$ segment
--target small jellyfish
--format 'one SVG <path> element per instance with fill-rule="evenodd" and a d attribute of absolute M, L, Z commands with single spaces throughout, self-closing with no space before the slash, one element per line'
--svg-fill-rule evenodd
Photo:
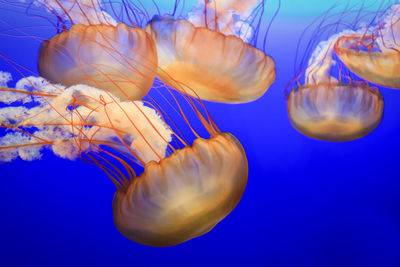
<path fill-rule="evenodd" d="M 327 41 L 323 41 L 318 44 L 312 53 L 305 70 L 295 79 L 298 80 L 304 74 L 304 84 L 295 86 L 290 91 L 288 95 L 287 108 L 290 121 L 293 127 L 303 134 L 312 138 L 319 140 L 341 142 L 354 140 L 363 137 L 373 131 L 380 123 L 382 119 L 384 103 L 382 97 L 377 88 L 370 87 L 365 81 L 357 81 L 337 62 L 334 48 L 335 44 L 343 35 L 352 33 L 351 29 L 331 36 Z M 320 25 L 320 29 L 324 32 L 328 32 L 326 28 Z"/>
<path fill-rule="evenodd" d="M 396 88 L 400 88 L 400 5 L 392 5 L 378 20 L 378 24 L 367 28 L 362 28 L 355 32 L 350 34 L 341 36 L 335 44 L 335 51 L 342 62 L 352 71 L 364 79 L 377 84 L 387 87 Z"/>
<path fill-rule="evenodd" d="M 292 90 L 288 98 L 287 104 L 289 119 L 293 126 L 300 132 L 305 135 L 319 140 L 332 141 L 336 142 L 354 140 L 365 136 L 375 129 L 379 124 L 382 118 L 383 104 L 382 96 L 374 89 L 364 85 L 335 84 L 331 83 L 321 84 L 315 84 L 305 85 Z"/>
<path fill-rule="evenodd" d="M 120 101 L 117 97 L 98 89 L 83 85 L 77 85 L 66 88 L 60 85 L 52 85 L 42 78 L 28 77 L 18 82 L 15 89 L 5 87 L 1 89 L 0 100 L 6 106 L 0 109 L 0 126 L 9 130 L 5 136 L 0 137 L 0 161 L 10 161 L 18 157 L 27 160 L 32 160 L 40 158 L 43 147 L 51 148 L 56 155 L 70 160 L 78 157 L 103 169 L 114 183 L 117 189 L 112 204 L 115 225 L 119 232 L 132 241 L 146 245 L 160 247 L 176 245 L 207 233 L 233 210 L 241 199 L 247 183 L 248 165 L 245 152 L 239 141 L 232 134 L 220 132 L 199 100 L 193 100 L 183 93 L 170 92 L 168 88 L 156 90 L 157 94 L 165 93 L 160 97 L 147 95 L 148 100 L 138 101 Z M 210 138 L 201 138 L 199 131 L 207 132 Z M 3 79 L 3 86 L 9 79 L 9 75 L 0 75 Z M 196 138 L 191 146 L 188 137 L 189 133 Z M 194 118 L 201 129 L 195 130 L 196 122 L 189 122 L 189 118 Z M 134 166 L 140 166 L 144 169 L 142 173 Z"/>
<path fill-rule="evenodd" d="M 228 1 L 201 1 L 188 15 L 187 20 L 176 20 L 172 18 L 155 16 L 144 29 L 152 35 L 156 42 L 158 57 L 158 77 L 173 88 L 178 88 L 194 96 L 205 100 L 229 103 L 249 102 L 261 97 L 275 80 L 275 70 L 274 61 L 259 50 L 247 43 L 253 37 L 253 29 L 247 21 L 251 14 L 251 10 L 256 6 L 258 1 L 244 1 L 232 0 Z"/>
<path fill-rule="evenodd" d="M 39 74 L 53 83 L 58 83 L 68 86 L 79 84 L 85 84 L 103 89 L 124 100 L 128 99 L 135 100 L 140 99 L 147 94 L 151 87 L 157 71 L 157 54 L 154 41 L 150 35 L 138 27 L 130 27 L 122 23 L 118 23 L 109 15 L 101 10 L 100 2 L 88 0 L 83 1 L 71 0 L 57 1 L 51 0 L 37 1 L 42 4 L 50 11 L 70 20 L 73 25 L 69 30 L 65 30 L 49 40 L 43 42 L 39 51 L 38 64 Z"/>

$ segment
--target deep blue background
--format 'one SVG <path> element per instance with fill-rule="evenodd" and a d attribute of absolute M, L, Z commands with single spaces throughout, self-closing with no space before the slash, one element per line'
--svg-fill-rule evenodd
<path fill-rule="evenodd" d="M 296 132 L 289 123 L 283 93 L 284 87 L 293 77 L 293 65 L 298 38 L 304 28 L 333 2 L 327 1 L 322 6 L 321 1 L 283 0 L 282 9 L 268 36 L 267 53 L 276 60 L 277 80 L 262 98 L 252 103 L 240 105 L 207 103 L 207 107 L 220 128 L 237 136 L 245 148 L 249 159 L 249 179 L 247 189 L 237 208 L 208 234 L 174 247 L 166 248 L 152 248 L 133 243 L 118 233 L 113 224 L 111 205 L 115 188 L 101 170 L 78 161 L 70 162 L 46 153 L 41 161 L 27 162 L 17 160 L 11 163 L 0 164 L 0 266 L 291 266 L 303 266 L 400 267 L 400 91 L 381 88 L 385 103 L 384 117 L 380 126 L 366 138 L 346 143 L 331 143 L 312 140 Z M 38 42 L 30 38 L 17 38 L 4 35 L 11 26 L 30 25 L 30 18 L 4 5 L 0 9 L 0 53 L 35 71 Z M 49 37 L 55 31 L 35 21 L 35 35 Z M 1 70 L 13 72 L 15 80 L 20 78 L 5 61 L 0 60 Z M 168 1 L 159 1 L 161 7 L 168 6 Z"/>

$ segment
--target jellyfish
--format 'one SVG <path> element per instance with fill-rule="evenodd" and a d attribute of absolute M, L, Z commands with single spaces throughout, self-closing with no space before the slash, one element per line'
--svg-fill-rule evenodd
<path fill-rule="evenodd" d="M 309 137 L 319 140 L 341 142 L 354 140 L 365 136 L 374 130 L 380 123 L 382 119 L 384 102 L 382 97 L 377 88 L 370 87 L 367 82 L 354 80 L 336 60 L 334 47 L 337 42 L 343 35 L 352 34 L 353 30 L 345 30 L 331 36 L 328 40 L 320 42 L 312 53 L 305 70 L 296 79 L 297 82 L 299 77 L 304 74 L 304 84 L 299 84 L 290 90 L 287 101 L 287 107 L 289 119 L 293 127 L 301 133 Z M 337 65 L 337 69 L 332 68 Z"/>
<path fill-rule="evenodd" d="M 244 192 L 247 180 L 248 168 L 245 153 L 239 141 L 231 134 L 223 133 L 214 136 L 210 139 L 196 139 L 192 147 L 181 150 L 158 163 L 152 162 L 145 166 L 145 170 L 143 174 L 132 182 L 119 189 L 114 197 L 113 206 L 114 221 L 117 228 L 123 235 L 136 242 L 151 246 L 172 246 L 209 232 L 212 228 L 235 208 Z"/>
<path fill-rule="evenodd" d="M 248 165 L 245 152 L 239 141 L 231 133 L 221 133 L 199 100 L 194 100 L 184 93 L 171 92 L 165 85 L 156 92 L 163 95 L 147 96 L 146 100 L 122 101 L 109 92 L 85 85 L 76 85 L 68 87 L 58 84 L 53 84 L 40 77 L 27 77 L 20 80 L 13 89 L 6 85 L 11 76 L 6 73 L 0 73 L 1 82 L 0 99 L 4 107 L 0 108 L 0 127 L 8 129 L 5 135 L 0 137 L 0 161 L 11 161 L 18 157 L 25 160 L 40 159 L 42 149 L 49 148 L 58 156 L 71 160 L 79 158 L 100 168 L 108 175 L 117 188 L 112 205 L 115 226 L 120 233 L 132 241 L 149 246 L 163 247 L 176 245 L 207 233 L 233 210 L 241 199 L 247 183 Z M 196 137 L 191 145 L 188 134 Z M 199 137 L 202 131 L 207 133 L 208 137 Z M 197 124 L 190 119 L 195 117 Z M 202 129 L 195 130 L 196 125 Z"/>
<path fill-rule="evenodd" d="M 288 98 L 287 106 L 290 121 L 295 128 L 304 135 L 320 140 L 341 142 L 358 139 L 368 134 L 378 126 L 382 118 L 383 104 L 382 96 L 374 89 L 364 85 L 358 85 L 327 83 L 304 85 L 291 92 Z"/>
<path fill-rule="evenodd" d="M 175 89 L 179 86 L 182 91 L 205 100 L 228 103 L 236 103 L 249 102 L 261 97 L 275 80 L 275 68 L 273 59 L 246 42 L 253 38 L 253 30 L 248 21 L 251 20 L 252 11 L 257 5 L 257 1 L 239 1 L 235 0 L 221 1 L 207 1 L 199 0 L 198 4 L 189 13 L 186 20 L 177 20 L 167 16 L 155 16 L 144 29 L 155 39 L 158 56 L 158 78 Z"/>
<path fill-rule="evenodd" d="M 40 75 L 52 82 L 70 86 L 78 84 L 84 84 L 108 91 L 119 98 L 125 100 L 129 99 L 136 100 L 143 98 L 151 88 L 156 74 L 157 66 L 157 53 L 154 41 L 151 36 L 139 27 L 132 27 L 122 23 L 117 23 L 111 16 L 101 9 L 100 2 L 88 0 L 66 0 L 62 1 L 48 0 L 36 0 L 36 4 L 41 5 L 54 14 L 62 21 L 64 30 L 49 40 L 44 41 L 40 48 L 38 60 L 38 67 Z M 72 27 L 67 31 L 64 20 L 70 20 Z"/>
<path fill-rule="evenodd" d="M 352 71 L 363 78 L 371 82 L 387 87 L 396 88 L 400 88 L 400 22 L 400 5 L 392 5 L 378 20 L 377 25 L 371 26 L 366 30 L 361 29 L 351 34 L 341 36 L 337 41 L 335 45 L 335 51 L 342 62 Z"/>

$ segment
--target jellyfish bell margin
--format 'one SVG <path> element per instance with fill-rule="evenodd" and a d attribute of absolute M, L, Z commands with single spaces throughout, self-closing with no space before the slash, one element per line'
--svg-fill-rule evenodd
<path fill-rule="evenodd" d="M 241 39 L 233 35 L 228 35 L 203 27 L 197 27 L 187 21 L 155 16 L 145 28 L 145 31 L 152 35 L 156 43 L 158 55 L 158 77 L 164 82 L 174 88 L 180 87 L 182 91 L 204 100 L 228 103 L 241 103 L 253 101 L 262 96 L 275 80 L 275 65 L 273 59 L 267 56 L 261 51 L 246 43 Z"/>
<path fill-rule="evenodd" d="M 119 22 L 116 26 L 103 24 L 93 25 L 75 24 L 68 30 L 56 35 L 51 39 L 43 42 L 39 50 L 38 67 L 40 75 L 52 82 L 69 86 L 77 84 L 84 84 L 103 89 L 124 100 L 138 100 L 144 97 L 151 88 L 156 74 L 157 66 L 157 53 L 154 41 L 148 34 L 141 29 L 127 26 Z"/>
<path fill-rule="evenodd" d="M 314 139 L 335 142 L 342 142 L 354 140 L 364 137 L 374 130 L 380 123 L 382 119 L 384 103 L 382 97 L 377 89 L 361 84 L 326 83 L 324 84 L 311 84 L 305 85 L 292 89 L 288 97 L 287 106 L 289 119 L 293 127 L 301 133 Z"/>

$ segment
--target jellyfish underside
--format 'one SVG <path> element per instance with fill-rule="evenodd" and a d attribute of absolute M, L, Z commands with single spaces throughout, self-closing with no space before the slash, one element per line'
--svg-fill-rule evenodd
<path fill-rule="evenodd" d="M 301 133 L 312 138 L 320 140 L 340 142 L 354 140 L 365 136 L 374 130 L 379 124 L 382 118 L 383 112 L 383 100 L 381 95 L 377 91 L 365 86 L 338 84 L 316 84 L 312 85 L 306 85 L 291 91 L 288 101 L 288 110 L 289 118 L 293 126 Z"/>
<path fill-rule="evenodd" d="M 364 79 L 383 86 L 394 88 L 400 88 L 400 55 L 399 51 L 392 50 L 380 51 L 365 51 L 358 49 L 354 49 L 353 44 L 357 43 L 361 37 L 355 36 L 344 36 L 339 39 L 335 45 L 335 51 L 342 62 L 353 72 Z"/>
<path fill-rule="evenodd" d="M 247 183 L 248 167 L 245 153 L 239 141 L 229 133 L 221 133 L 207 140 L 203 139 L 196 139 L 192 147 L 187 147 L 162 160 L 158 163 L 151 162 L 145 166 L 145 171 L 138 177 L 117 191 L 114 197 L 113 204 L 114 221 L 117 228 L 124 236 L 135 242 L 146 245 L 160 247 L 176 245 L 204 234 L 209 231 L 235 208 L 244 192 Z"/>
<path fill-rule="evenodd" d="M 196 27 L 187 21 L 181 20 L 176 21 L 168 18 L 154 18 L 144 29 L 153 36 L 157 45 L 159 69 L 158 76 L 162 81 L 191 95 L 205 100 L 230 103 L 250 102 L 262 96 L 275 79 L 275 68 L 273 60 L 257 49 L 245 43 L 238 37 L 231 35 L 226 35 L 206 28 Z"/>
<path fill-rule="evenodd" d="M 116 26 L 108 25 L 89 25 L 77 24 L 72 26 L 70 30 L 58 34 L 51 39 L 42 43 L 39 53 L 38 68 L 41 76 L 54 83 L 59 83 L 68 86 L 83 84 L 96 87 L 108 91 L 123 100 L 129 99 L 138 100 L 145 96 L 150 89 L 155 78 L 157 66 L 157 57 L 156 48 L 153 39 L 141 29 L 129 27 L 124 24 L 120 23 Z"/>

